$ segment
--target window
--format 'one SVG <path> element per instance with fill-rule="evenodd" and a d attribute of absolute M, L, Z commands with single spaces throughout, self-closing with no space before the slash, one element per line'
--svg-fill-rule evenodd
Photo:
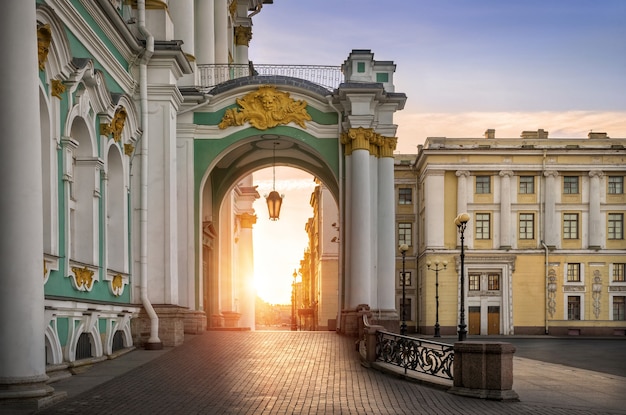
<path fill-rule="evenodd" d="M 624 217 L 622 213 L 608 213 L 608 239 L 615 240 L 619 240 L 624 239 Z"/>
<path fill-rule="evenodd" d="M 488 277 L 488 290 L 491 291 L 499 291 L 500 289 L 500 275 L 498 274 L 489 274 Z"/>
<path fill-rule="evenodd" d="M 534 213 L 519 213 L 519 239 L 534 239 Z"/>
<path fill-rule="evenodd" d="M 522 194 L 534 194 L 534 176 L 520 176 L 519 179 L 519 193 Z"/>
<path fill-rule="evenodd" d="M 410 188 L 399 188 L 399 199 L 398 203 L 401 205 L 407 205 L 412 204 L 412 189 Z"/>
<path fill-rule="evenodd" d="M 490 189 L 491 177 L 489 176 L 476 176 L 476 193 L 479 194 L 487 194 L 491 193 Z"/>
<path fill-rule="evenodd" d="M 400 301 L 400 316 L 401 320 L 406 321 L 406 320 L 411 321 L 412 319 L 412 313 L 411 298 L 405 298 L 405 302 L 403 303 L 401 298 Z"/>
<path fill-rule="evenodd" d="M 626 296 L 613 296 L 613 320 L 622 320 L 620 321 L 626 320 Z"/>
<path fill-rule="evenodd" d="M 563 182 L 564 186 L 563 189 L 563 193 L 568 194 L 578 194 L 579 192 L 579 177 L 577 176 L 564 176 L 563 178 Z"/>
<path fill-rule="evenodd" d="M 580 320 L 580 297 L 578 296 L 568 296 L 567 299 L 567 306 L 568 320 Z"/>
<path fill-rule="evenodd" d="M 626 263 L 614 263 L 613 265 L 613 269 L 612 276 L 613 282 L 626 282 L 625 271 L 626 267 Z"/>
<path fill-rule="evenodd" d="M 411 285 L 411 272 L 409 271 L 405 271 L 404 274 L 404 279 L 405 287 Z M 399 285 L 402 286 L 403 282 L 403 278 L 402 273 L 401 271 L 399 274 Z"/>
<path fill-rule="evenodd" d="M 581 280 L 580 269 L 580 263 L 568 263 L 567 266 L 567 282 L 580 282 Z"/>
<path fill-rule="evenodd" d="M 622 176 L 609 176 L 608 179 L 608 193 L 611 194 L 623 194 L 624 192 L 624 177 Z"/>
<path fill-rule="evenodd" d="M 406 244 L 408 246 L 412 245 L 412 223 L 398 223 L 398 245 Z"/>
<path fill-rule="evenodd" d="M 490 239 L 490 214 L 486 213 L 477 213 L 475 219 L 476 226 L 476 230 L 475 235 L 476 239 Z"/>
<path fill-rule="evenodd" d="M 469 274 L 468 277 L 468 290 L 471 291 L 480 291 L 480 274 Z"/>
<path fill-rule="evenodd" d="M 574 213 L 565 213 L 563 217 L 563 239 L 578 239 L 578 214 Z"/>

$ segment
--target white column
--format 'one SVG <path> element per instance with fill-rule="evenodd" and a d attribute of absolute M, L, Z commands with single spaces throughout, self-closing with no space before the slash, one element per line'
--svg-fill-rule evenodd
<path fill-rule="evenodd" d="M 500 171 L 499 176 L 501 177 L 500 182 L 500 242 L 499 246 L 502 248 L 511 248 L 511 176 L 513 176 L 513 171 Z"/>
<path fill-rule="evenodd" d="M 458 178 L 457 185 L 457 214 L 467 212 L 467 205 L 468 201 L 467 197 L 468 181 L 468 177 L 470 176 L 470 172 L 465 170 L 460 170 L 455 173 Z"/>
<path fill-rule="evenodd" d="M 360 304 L 368 304 L 371 297 L 371 263 L 369 257 L 371 253 L 371 217 L 370 174 L 369 170 L 370 162 L 370 154 L 368 150 L 358 149 L 352 151 L 351 162 L 352 171 L 351 176 L 352 216 L 351 220 L 350 249 L 348 260 L 350 264 L 350 275 L 351 283 L 347 308 L 353 309 Z"/>
<path fill-rule="evenodd" d="M 168 6 L 174 27 L 174 38 L 179 39 L 183 41 L 182 50 L 190 56 L 195 57 L 195 33 L 194 0 L 177 0 L 169 2 Z M 194 73 L 184 75 L 179 81 L 179 85 L 184 86 L 192 86 L 197 84 L 194 79 L 196 70 Z M 192 65 L 196 62 L 192 61 Z M 205 3 L 203 1 L 199 3 Z"/>
<path fill-rule="evenodd" d="M 0 263 L 2 267 L 2 288 L 0 292 L 0 341 L 2 345 L 0 355 L 0 399 L 43 397 L 53 390 L 44 383 L 47 379 L 44 354 L 44 332 L 43 237 L 41 143 L 39 100 L 35 2 L 19 1 L 6 8 L 0 19 L 0 35 L 5 40 L 0 47 L 0 53 L 6 61 L 0 68 L 0 77 L 3 83 L 3 92 L 0 97 L 3 101 L 0 122 L 2 129 L 2 148 L 0 152 L 0 225 Z M 5 41 L 19 38 L 19 42 Z"/>
<path fill-rule="evenodd" d="M 457 185 L 457 215 L 461 213 L 468 213 L 468 204 L 471 200 L 468 194 L 471 194 L 472 184 L 468 178 L 471 176 L 469 171 L 464 170 L 455 171 L 458 178 Z M 468 225 L 464 234 L 465 246 L 467 247 L 471 246 L 473 237 L 473 231 L 474 227 L 468 224 Z M 460 236 L 457 231 L 457 245 L 460 246 Z"/>
<path fill-rule="evenodd" d="M 380 242 L 378 232 L 379 231 L 378 224 L 378 163 L 377 150 L 372 144 L 370 148 L 369 167 L 370 215 L 370 251 L 368 258 L 370 265 L 370 299 L 366 302 L 373 309 L 378 309 L 378 285 L 377 281 L 378 269 L 378 250 Z"/>
<path fill-rule="evenodd" d="M 560 191 L 557 181 L 558 175 L 557 171 L 551 170 L 553 171 L 545 171 L 544 174 L 546 178 L 544 210 L 544 239 L 547 246 L 555 247 L 559 245 L 558 243 L 560 236 L 560 220 L 557 216 L 556 208 L 557 196 Z"/>
<path fill-rule="evenodd" d="M 239 308 L 238 312 L 242 314 L 239 321 L 239 327 L 249 327 L 252 332 L 255 328 L 255 311 L 254 278 L 253 274 L 254 270 L 253 237 L 253 226 L 256 221 L 256 216 L 244 212 L 239 218 L 241 228 L 240 229 L 238 246 L 239 266 L 239 275 L 237 276 L 239 280 L 238 289 Z"/>
<path fill-rule="evenodd" d="M 395 238 L 395 203 L 394 180 L 394 168 L 393 149 L 388 154 L 383 153 L 378 160 L 378 274 L 377 278 L 378 286 L 378 309 L 385 310 L 395 310 L 395 260 L 397 249 Z"/>
<path fill-rule="evenodd" d="M 235 64 L 242 64 L 246 65 L 249 61 L 249 43 L 252 37 L 252 29 L 250 26 L 246 26 L 240 25 L 235 28 Z"/>
<path fill-rule="evenodd" d="M 196 0 L 195 27 L 195 46 L 196 60 L 198 65 L 212 64 L 215 63 L 215 9 L 214 0 Z"/>
<path fill-rule="evenodd" d="M 425 224 L 426 229 L 424 233 L 425 243 L 428 248 L 442 248 L 444 245 L 444 236 L 443 232 L 445 219 L 444 214 L 444 200 L 445 196 L 444 187 L 444 170 L 431 171 L 429 170 L 426 174 L 424 182 L 426 198 L 425 203 L 425 216 L 429 219 Z"/>
<path fill-rule="evenodd" d="M 589 248 L 601 248 L 603 243 L 602 232 L 604 228 L 604 222 L 601 215 L 600 209 L 601 179 L 603 176 L 603 171 L 594 170 L 589 172 L 590 179 L 589 200 L 589 219 L 588 223 L 589 229 Z"/>
<path fill-rule="evenodd" d="M 215 63 L 220 64 L 225 64 L 230 63 L 228 57 L 229 46 L 228 25 L 228 19 L 229 13 L 227 4 L 227 0 L 215 0 L 215 17 L 214 21 L 215 37 Z"/>

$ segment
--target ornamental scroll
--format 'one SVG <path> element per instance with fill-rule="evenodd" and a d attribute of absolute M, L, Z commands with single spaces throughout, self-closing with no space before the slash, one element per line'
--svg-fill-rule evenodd
<path fill-rule="evenodd" d="M 231 126 L 235 126 L 242 125 L 247 122 L 252 126 L 260 130 L 265 130 L 282 124 L 283 125 L 293 122 L 305 129 L 305 121 L 309 121 L 312 119 L 306 109 L 307 103 L 303 100 L 297 101 L 290 97 L 289 93 L 276 90 L 276 86 L 265 85 L 260 87 L 257 91 L 250 92 L 242 98 L 238 98 L 236 101 L 240 108 L 231 108 L 227 109 L 222 120 L 218 126 L 221 130 Z"/>

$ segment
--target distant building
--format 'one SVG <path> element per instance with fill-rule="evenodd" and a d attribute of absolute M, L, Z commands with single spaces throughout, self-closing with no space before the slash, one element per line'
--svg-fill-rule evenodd
<path fill-rule="evenodd" d="M 447 269 L 439 273 L 440 321 L 442 334 L 455 334 L 459 320 L 459 302 L 460 244 L 454 220 L 458 213 L 467 212 L 470 218 L 465 234 L 465 287 L 466 321 L 469 335 L 512 334 L 539 334 L 624 335 L 626 328 L 625 304 L 626 296 L 626 241 L 624 237 L 626 154 L 626 139 L 611 139 L 604 133 L 590 133 L 588 139 L 548 139 L 548 131 L 524 131 L 519 138 L 505 139 L 495 138 L 495 131 L 487 130 L 484 138 L 428 138 L 420 148 L 415 163 L 418 187 L 417 202 L 417 240 L 418 282 L 417 331 L 432 335 L 435 321 L 435 272 L 428 270 L 426 264 L 438 260 L 448 262 Z"/>

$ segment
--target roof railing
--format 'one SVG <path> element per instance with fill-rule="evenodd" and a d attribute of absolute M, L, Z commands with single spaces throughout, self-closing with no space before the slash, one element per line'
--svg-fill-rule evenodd
<path fill-rule="evenodd" d="M 321 86 L 332 91 L 338 87 L 343 81 L 343 74 L 340 66 L 318 65 L 297 65 L 275 64 L 251 64 L 216 64 L 198 65 L 199 80 L 201 89 L 209 89 L 226 81 L 249 76 L 262 75 L 264 76 L 273 75 L 292 77 L 306 80 Z"/>

